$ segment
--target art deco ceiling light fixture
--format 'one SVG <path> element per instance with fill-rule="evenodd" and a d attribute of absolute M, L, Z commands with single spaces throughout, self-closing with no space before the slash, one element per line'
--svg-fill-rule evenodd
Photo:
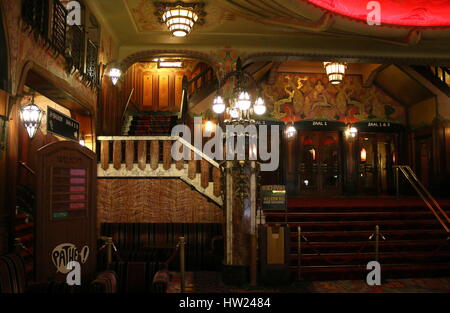
<path fill-rule="evenodd" d="M 347 67 L 347 63 L 331 62 L 324 62 L 324 67 L 328 76 L 329 82 L 332 84 L 339 84 L 343 81 Z"/>
<path fill-rule="evenodd" d="M 23 124 L 28 134 L 30 139 L 33 139 L 36 133 L 40 126 L 44 113 L 34 102 L 35 97 L 33 94 L 31 103 L 23 106 L 20 110 L 20 116 Z"/>
<path fill-rule="evenodd" d="M 191 31 L 195 24 L 204 24 L 204 17 L 206 14 L 203 9 L 205 4 L 201 3 L 187 3 L 183 2 L 169 3 L 163 3 L 159 2 L 154 4 L 158 10 L 154 13 L 160 18 L 160 22 L 166 24 L 171 33 L 176 37 L 186 37 Z"/>
<path fill-rule="evenodd" d="M 240 58 L 238 58 L 236 66 L 236 70 L 228 73 L 222 81 L 224 86 L 229 81 L 234 83 L 232 90 L 226 97 L 222 95 L 222 87 L 219 83 L 216 99 L 215 97 L 212 108 L 215 114 L 220 114 L 225 113 L 229 117 L 225 121 L 226 123 L 237 124 L 246 124 L 255 122 L 251 118 L 251 114 L 262 115 L 266 112 L 266 108 L 264 100 L 260 95 L 261 91 L 254 78 L 243 70 Z M 250 94 L 250 88 L 256 89 L 258 96 L 254 100 Z"/>

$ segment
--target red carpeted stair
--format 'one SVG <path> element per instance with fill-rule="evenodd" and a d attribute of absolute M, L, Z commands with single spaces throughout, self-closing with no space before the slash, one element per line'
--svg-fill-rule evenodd
<path fill-rule="evenodd" d="M 170 115 L 156 112 L 151 114 L 134 115 L 131 121 L 129 128 L 128 135 L 133 136 L 170 136 L 172 129 L 176 124 L 177 120 L 177 115 Z"/>
<path fill-rule="evenodd" d="M 303 278 L 308 280 L 365 279 L 368 272 L 365 267 L 369 261 L 375 260 L 375 239 L 368 240 L 375 231 L 376 224 L 380 227 L 380 232 L 386 239 L 380 238 L 379 253 L 379 261 L 382 267 L 382 278 L 449 276 L 450 272 L 450 243 L 449 236 L 426 206 L 417 199 L 375 198 L 337 198 L 319 199 L 289 198 L 287 215 L 283 212 L 265 212 L 267 223 L 281 223 L 288 222 L 290 230 L 290 263 L 293 274 L 297 274 L 298 254 L 298 225 L 307 241 L 301 240 L 301 273 Z M 450 212 L 450 202 L 440 202 L 446 212 Z"/>

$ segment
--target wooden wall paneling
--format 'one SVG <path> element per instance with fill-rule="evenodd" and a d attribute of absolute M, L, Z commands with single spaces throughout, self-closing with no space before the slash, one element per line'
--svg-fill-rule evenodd
<path fill-rule="evenodd" d="M 163 111 L 168 109 L 169 105 L 169 75 L 167 74 L 160 74 L 159 77 L 159 98 L 158 96 L 159 101 L 158 106 L 159 110 Z"/>
<path fill-rule="evenodd" d="M 207 188 L 209 184 L 210 174 L 209 169 L 210 171 L 210 166 L 209 162 L 203 159 L 201 161 L 201 185 L 203 188 Z"/>
<path fill-rule="evenodd" d="M 169 99 L 169 103 L 168 107 L 172 112 L 175 108 L 175 74 L 173 73 L 172 72 L 169 76 L 168 93 Z"/>
<path fill-rule="evenodd" d="M 109 141 L 101 141 L 101 156 L 100 154 L 101 162 L 101 166 L 103 170 L 107 170 L 109 167 Z"/>
<path fill-rule="evenodd" d="M 171 151 L 172 145 L 172 141 L 169 141 L 167 140 L 163 142 L 163 166 L 165 170 L 166 170 L 170 169 L 172 160 Z"/>
<path fill-rule="evenodd" d="M 175 88 L 174 92 L 175 96 L 175 102 L 174 107 L 176 111 L 179 111 L 181 107 L 182 95 L 182 90 L 183 86 L 182 85 L 183 77 L 183 73 L 177 73 L 175 77 Z"/>
<path fill-rule="evenodd" d="M 137 90 L 136 90 L 138 78 L 137 80 L 137 71 L 135 66 L 133 66 L 130 68 L 131 72 L 131 89 L 135 88 L 135 89 L 132 96 L 131 101 L 136 104 L 138 98 L 137 97 Z"/>
<path fill-rule="evenodd" d="M 133 169 L 134 160 L 135 148 L 135 142 L 133 141 L 128 140 L 126 142 L 125 157 L 126 169 L 130 171 Z"/>
<path fill-rule="evenodd" d="M 118 170 L 121 168 L 122 158 L 122 141 L 114 141 L 113 146 L 113 165 L 116 170 Z"/>
<path fill-rule="evenodd" d="M 138 163 L 139 169 L 144 170 L 146 169 L 147 163 L 147 142 L 145 141 L 139 141 L 138 144 Z"/>
<path fill-rule="evenodd" d="M 191 151 L 191 159 L 188 163 L 188 178 L 192 180 L 193 179 L 196 177 L 197 169 L 197 161 L 194 159 L 195 155 L 193 151 Z"/>
<path fill-rule="evenodd" d="M 151 167 L 154 171 L 155 170 L 158 168 L 159 160 L 159 141 L 153 140 L 155 141 L 151 141 L 150 152 L 151 163 Z"/>
<path fill-rule="evenodd" d="M 213 192 L 216 197 L 219 197 L 221 194 L 221 170 L 215 167 L 213 169 Z"/>
<path fill-rule="evenodd" d="M 142 108 L 145 110 L 152 110 L 155 104 L 153 101 L 154 97 L 153 96 L 153 75 L 151 74 L 144 74 L 143 77 L 143 89 Z"/>
<path fill-rule="evenodd" d="M 153 76 L 153 105 L 152 110 L 156 111 L 159 110 L 159 88 L 159 77 L 157 73 L 156 72 Z"/>

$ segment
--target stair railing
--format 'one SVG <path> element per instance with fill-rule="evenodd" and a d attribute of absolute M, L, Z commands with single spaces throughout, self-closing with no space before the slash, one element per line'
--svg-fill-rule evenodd
<path fill-rule="evenodd" d="M 302 230 L 300 226 L 298 226 L 297 229 L 297 275 L 298 281 L 301 281 L 302 280 L 301 273 L 301 258 L 302 244 L 301 246 L 302 239 L 306 242 L 309 240 L 302 234 Z"/>
<path fill-rule="evenodd" d="M 431 194 L 426 188 L 420 181 L 410 166 L 404 165 L 394 165 L 395 172 L 395 176 L 397 193 L 397 198 L 399 195 L 399 179 L 400 173 L 403 175 L 421 198 L 430 210 L 447 233 L 450 233 L 450 219 L 446 213 Z"/>
<path fill-rule="evenodd" d="M 377 261 L 378 263 L 379 257 L 379 240 L 380 238 L 384 240 L 386 240 L 386 238 L 380 232 L 380 230 L 379 225 L 376 225 L 375 230 L 375 232 L 370 236 L 368 240 L 370 241 L 375 238 L 375 261 Z"/>
<path fill-rule="evenodd" d="M 194 95 L 195 94 L 201 89 L 205 87 L 215 83 L 217 79 L 214 74 L 214 70 L 211 66 L 193 78 L 188 82 L 188 88 L 190 95 Z"/>

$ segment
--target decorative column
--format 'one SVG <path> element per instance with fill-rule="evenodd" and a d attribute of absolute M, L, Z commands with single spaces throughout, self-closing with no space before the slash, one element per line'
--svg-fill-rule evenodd
<path fill-rule="evenodd" d="M 223 280 L 225 284 L 241 285 L 249 282 L 253 285 L 256 285 L 256 227 L 257 175 L 257 165 L 256 161 L 227 161 L 225 171 L 225 182 L 226 186 L 225 195 L 225 255 L 223 276 Z"/>

